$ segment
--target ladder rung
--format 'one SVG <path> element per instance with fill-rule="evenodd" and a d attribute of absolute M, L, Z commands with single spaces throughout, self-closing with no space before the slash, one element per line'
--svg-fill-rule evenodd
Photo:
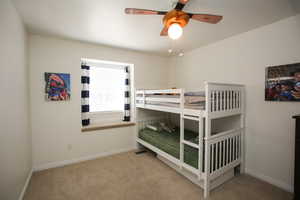
<path fill-rule="evenodd" d="M 184 140 L 181 142 L 185 144 L 193 147 L 199 149 L 199 145 L 197 145 L 197 144 Z"/>
<path fill-rule="evenodd" d="M 186 119 L 197 121 L 199 121 L 199 117 L 187 116 L 184 115 L 183 118 Z"/>

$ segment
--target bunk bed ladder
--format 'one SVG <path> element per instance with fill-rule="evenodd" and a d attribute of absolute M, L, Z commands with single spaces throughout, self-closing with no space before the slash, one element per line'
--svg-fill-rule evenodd
<path fill-rule="evenodd" d="M 193 117 L 182 114 L 180 118 L 180 158 L 181 164 L 182 162 L 181 168 L 183 167 L 188 170 L 198 175 L 198 179 L 200 181 L 202 173 L 203 155 L 203 130 L 203 118 L 201 117 Z M 184 139 L 184 129 L 185 131 L 184 124 L 185 124 L 184 121 L 185 119 L 197 121 L 199 125 L 199 133 L 198 131 L 199 142 L 198 144 L 188 141 Z M 198 150 L 198 169 L 194 169 L 196 168 L 190 166 L 184 162 L 184 146 L 187 145 L 194 148 Z"/>
<path fill-rule="evenodd" d="M 180 117 L 180 163 L 181 161 L 180 169 L 184 168 L 194 173 L 198 176 L 198 180 L 200 181 L 202 173 L 203 155 L 202 147 L 203 145 L 203 118 L 199 116 L 195 116 L 187 115 L 183 112 L 181 112 Z M 198 131 L 199 142 L 200 143 L 196 144 L 192 142 L 184 140 L 184 129 L 185 131 L 184 121 L 185 119 L 197 121 L 199 124 L 199 133 Z M 184 162 L 184 146 L 186 145 L 198 149 L 198 169 L 194 169 L 196 168 L 190 166 Z M 181 97 L 180 106 L 182 111 L 184 110 L 184 92 L 182 89 L 181 93 Z"/>

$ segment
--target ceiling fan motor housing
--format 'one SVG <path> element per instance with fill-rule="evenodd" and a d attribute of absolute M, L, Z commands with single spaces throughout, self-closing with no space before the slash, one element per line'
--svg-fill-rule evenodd
<path fill-rule="evenodd" d="M 169 28 L 173 23 L 177 23 L 182 27 L 186 26 L 188 23 L 190 18 L 188 14 L 182 11 L 179 11 L 174 9 L 166 14 L 163 19 L 163 24 L 164 22 L 165 27 Z"/>

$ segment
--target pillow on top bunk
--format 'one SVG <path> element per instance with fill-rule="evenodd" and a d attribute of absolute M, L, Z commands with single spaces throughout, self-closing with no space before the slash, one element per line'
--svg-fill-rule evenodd
<path fill-rule="evenodd" d="M 187 92 L 186 91 L 185 96 L 200 96 L 205 97 L 205 91 L 200 91 L 198 92 Z"/>
<path fill-rule="evenodd" d="M 200 103 L 205 102 L 205 97 L 199 96 L 185 96 L 185 103 L 190 104 Z"/>
<path fill-rule="evenodd" d="M 201 92 L 189 92 L 185 93 L 185 103 L 188 104 L 193 104 L 198 103 L 205 102 L 205 92 L 203 91 L 199 91 Z"/>

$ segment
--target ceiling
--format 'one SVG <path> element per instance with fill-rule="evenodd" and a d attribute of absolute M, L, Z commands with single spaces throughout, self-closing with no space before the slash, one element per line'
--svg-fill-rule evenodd
<path fill-rule="evenodd" d="M 167 55 L 167 50 L 171 48 L 178 50 L 188 51 L 246 31 L 295 15 L 295 11 L 292 7 L 293 3 L 286 0 L 191 0 L 183 10 L 198 13 L 206 13 L 223 15 L 224 19 L 220 23 L 215 25 L 202 23 L 191 20 L 189 24 L 185 27 L 183 35 L 179 40 L 173 41 L 167 37 L 162 37 L 159 35 L 162 28 L 162 16 L 137 16 L 124 14 L 124 8 L 129 7 L 162 10 L 170 10 L 172 7 L 172 0 L 111 0 L 107 1 L 101 0 L 12 0 L 24 21 L 28 29 L 31 33 L 51 35 L 66 38 L 123 48 L 160 54 Z"/>

